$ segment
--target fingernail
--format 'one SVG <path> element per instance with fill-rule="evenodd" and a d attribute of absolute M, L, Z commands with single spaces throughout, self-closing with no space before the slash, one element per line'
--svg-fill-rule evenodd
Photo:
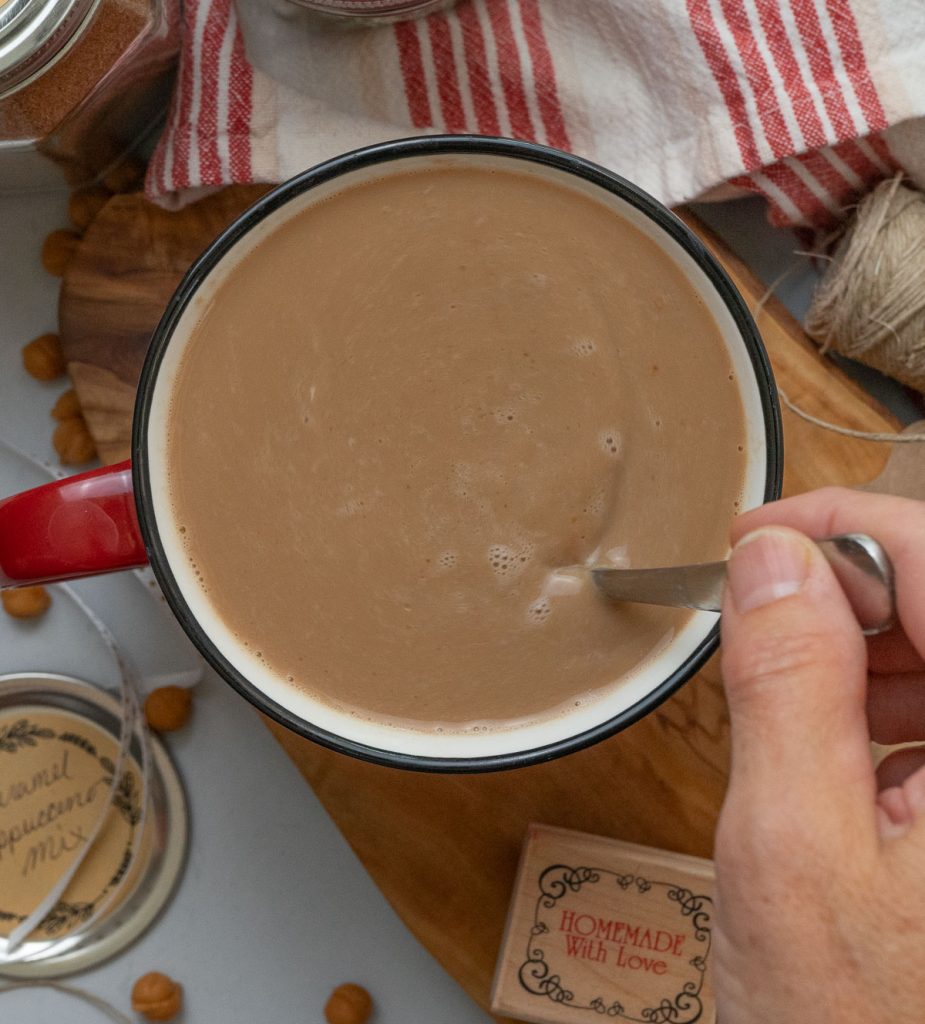
<path fill-rule="evenodd" d="M 728 570 L 728 584 L 736 609 L 743 613 L 792 595 L 800 591 L 808 575 L 810 564 L 809 542 L 793 531 L 774 528 L 762 528 L 747 535 L 739 541 L 731 555 Z"/>

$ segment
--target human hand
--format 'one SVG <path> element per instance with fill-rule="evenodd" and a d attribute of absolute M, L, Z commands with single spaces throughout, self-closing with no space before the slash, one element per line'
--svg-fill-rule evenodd
<path fill-rule="evenodd" d="M 722 667 L 732 726 L 732 772 L 716 835 L 717 895 L 714 958 L 717 1005 L 720 1024 L 776 1024 L 781 1021 L 820 1024 L 920 1024 L 925 1018 L 925 747 L 893 753 L 875 773 L 868 742 L 925 741 L 925 503 L 831 488 L 765 506 L 737 519 L 722 624 Z M 898 625 L 887 634 L 865 639 L 825 559 L 809 540 L 851 532 L 869 533 L 882 543 L 896 568 Z"/>

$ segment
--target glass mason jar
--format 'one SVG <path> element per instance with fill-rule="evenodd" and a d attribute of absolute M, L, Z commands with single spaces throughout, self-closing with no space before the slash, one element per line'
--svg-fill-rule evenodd
<path fill-rule="evenodd" d="M 88 184 L 104 175 L 160 125 L 167 104 L 179 41 L 178 13 L 167 6 L 174 0 L 0 0 L 0 192 L 46 187 L 64 180 L 73 187 Z"/>
<path fill-rule="evenodd" d="M 291 0 L 296 4 L 315 13 L 337 19 L 369 25 L 400 21 L 420 17 L 437 10 L 451 7 L 457 0 Z"/>

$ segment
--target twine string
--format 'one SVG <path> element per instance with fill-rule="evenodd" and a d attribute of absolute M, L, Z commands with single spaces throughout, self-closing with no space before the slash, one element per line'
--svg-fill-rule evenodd
<path fill-rule="evenodd" d="M 925 442 L 925 432 L 908 433 L 888 432 L 874 432 L 859 430 L 837 424 L 814 415 L 801 407 L 790 398 L 778 384 L 778 393 L 785 406 L 792 412 L 807 422 L 839 435 L 867 441 L 900 444 Z M 751 312 L 758 325 L 767 303 L 787 277 L 797 269 L 798 264 L 793 264 L 782 272 L 767 288 L 755 304 Z M 794 256 L 812 256 L 813 254 L 795 251 Z M 824 344 L 819 350 L 824 356 L 829 348 Z M 884 325 L 887 331 L 895 333 L 895 329 L 889 325 Z M 894 187 L 899 183 L 890 182 Z"/>
<path fill-rule="evenodd" d="M 902 172 L 879 184 L 860 201 L 850 222 L 836 233 L 838 244 L 831 262 L 817 288 L 805 321 L 807 333 L 818 342 L 823 352 L 834 351 L 872 367 L 919 391 L 925 391 L 925 194 L 904 184 Z"/>

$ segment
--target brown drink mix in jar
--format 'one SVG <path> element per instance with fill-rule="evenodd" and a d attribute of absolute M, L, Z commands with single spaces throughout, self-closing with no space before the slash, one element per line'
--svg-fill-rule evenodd
<path fill-rule="evenodd" d="M 171 502 L 188 554 L 214 612 L 283 683 L 367 719 L 447 732 L 553 718 L 604 694 L 670 641 L 689 616 L 681 610 L 607 603 L 595 590 L 584 567 L 594 563 L 642 567 L 723 558 L 744 477 L 744 416 L 730 360 L 714 318 L 670 257 L 625 218 L 592 197 L 531 175 L 500 170 L 445 168 L 397 174 L 354 186 L 294 215 L 228 272 L 194 329 L 173 390 L 167 452 Z"/>

